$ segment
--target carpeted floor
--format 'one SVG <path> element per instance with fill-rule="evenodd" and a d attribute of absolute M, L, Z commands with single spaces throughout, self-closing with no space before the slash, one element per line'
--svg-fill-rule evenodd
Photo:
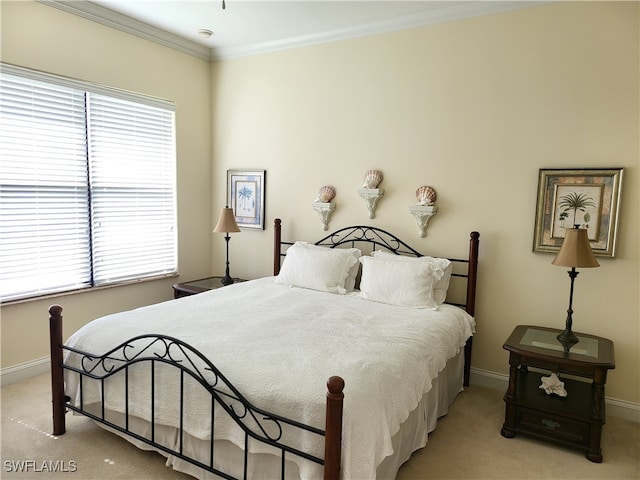
<path fill-rule="evenodd" d="M 604 460 L 600 465 L 587 460 L 582 452 L 519 436 L 513 439 L 504 439 L 500 434 L 504 411 L 503 392 L 472 386 L 458 396 L 448 415 L 440 420 L 437 430 L 431 434 L 427 447 L 417 452 L 400 470 L 398 480 L 421 479 L 595 479 L 640 480 L 640 425 L 612 417 L 607 418 L 602 440 Z M 139 450 L 118 437 L 103 430 L 88 419 L 67 415 L 67 434 L 55 438 L 51 436 L 50 388 L 48 374 L 3 387 L 1 394 L 1 437 L 2 479 L 38 479 L 101 480 L 112 479 L 161 480 L 165 479 L 186 480 L 190 478 L 167 468 L 159 454 Z M 52 466 L 63 472 L 46 472 L 46 466 Z"/>

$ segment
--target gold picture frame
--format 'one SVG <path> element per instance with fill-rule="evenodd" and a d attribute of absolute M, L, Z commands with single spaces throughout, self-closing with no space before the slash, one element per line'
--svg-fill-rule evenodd
<path fill-rule="evenodd" d="M 540 169 L 539 174 L 533 251 L 558 253 L 563 241 L 565 228 L 572 228 L 575 224 L 587 229 L 589 241 L 595 256 L 614 257 L 615 251 L 623 172 L 623 168 L 612 168 L 602 169 L 591 168 L 587 169 Z"/>

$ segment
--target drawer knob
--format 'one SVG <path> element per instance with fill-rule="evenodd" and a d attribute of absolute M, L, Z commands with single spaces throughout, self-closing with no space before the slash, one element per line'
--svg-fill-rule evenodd
<path fill-rule="evenodd" d="M 550 430 L 554 430 L 559 427 L 560 427 L 560 423 L 556 422 L 552 420 L 543 419 L 542 422 L 542 423 L 546 428 Z"/>

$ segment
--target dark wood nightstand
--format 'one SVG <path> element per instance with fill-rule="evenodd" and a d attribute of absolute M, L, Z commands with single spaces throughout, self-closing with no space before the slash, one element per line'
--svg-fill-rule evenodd
<path fill-rule="evenodd" d="M 615 368 L 613 342 L 604 338 L 578 333 L 579 342 L 566 355 L 556 337 L 562 330 L 533 326 L 521 325 L 516 327 L 503 346 L 508 351 L 510 368 L 509 385 L 504 397 L 506 405 L 505 419 L 501 432 L 504 437 L 513 438 L 517 432 L 538 438 L 551 440 L 561 444 L 586 450 L 586 457 L 593 462 L 602 463 L 601 438 L 602 426 L 605 422 L 604 390 L 608 370 Z M 542 377 L 548 376 L 551 371 L 559 376 L 567 393 L 566 397 L 546 393 L 540 386 Z M 529 366 L 541 371 L 530 371 Z"/>
<path fill-rule="evenodd" d="M 174 284 L 173 286 L 174 294 L 174 298 L 179 298 L 192 295 L 219 288 L 224 286 L 221 282 L 222 276 L 214 276 L 187 282 Z M 242 282 L 246 281 L 244 279 L 234 278 L 234 283 Z"/>

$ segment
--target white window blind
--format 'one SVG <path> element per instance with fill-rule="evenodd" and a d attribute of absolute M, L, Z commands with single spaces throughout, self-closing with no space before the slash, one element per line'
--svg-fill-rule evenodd
<path fill-rule="evenodd" d="M 175 154 L 173 124 L 173 112 L 104 95 L 91 94 L 88 103 L 89 139 L 92 213 L 93 217 L 94 277 L 96 285 L 172 272 L 176 270 L 175 193 Z"/>
<path fill-rule="evenodd" d="M 175 145 L 173 105 L 164 101 L 54 76 L 2 64 L 0 75 L 0 297 L 4 301 L 171 273 L 177 270 L 177 253 L 175 199 Z"/>
<path fill-rule="evenodd" d="M 72 289 L 89 286 L 91 278 L 90 268 L 88 224 L 89 220 L 84 105 L 84 92 L 60 86 L 3 74 L 0 79 L 0 202 L 0 285 L 3 299 Z"/>

